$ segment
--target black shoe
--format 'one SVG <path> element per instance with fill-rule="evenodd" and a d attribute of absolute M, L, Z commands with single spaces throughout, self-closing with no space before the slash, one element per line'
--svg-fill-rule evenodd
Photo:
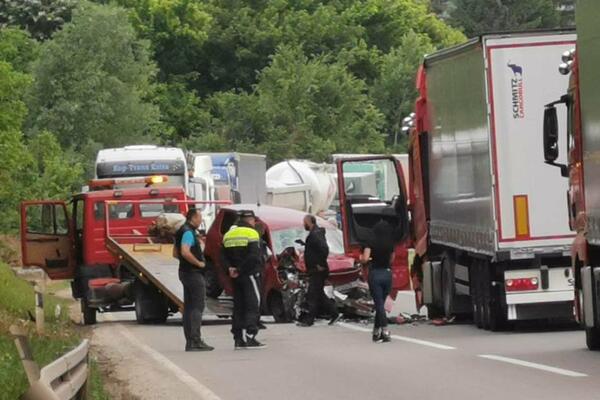
<path fill-rule="evenodd" d="M 255 336 L 248 336 L 247 334 L 246 339 L 246 349 L 263 349 L 267 347 L 268 346 L 256 340 Z"/>
<path fill-rule="evenodd" d="M 392 341 L 391 336 L 389 331 L 385 330 L 384 330 L 381 335 L 382 341 L 384 343 L 388 343 Z"/>
<path fill-rule="evenodd" d="M 373 342 L 376 343 L 382 343 L 383 341 L 383 337 L 381 329 L 377 328 L 373 330 L 372 339 Z"/>
<path fill-rule="evenodd" d="M 338 313 L 330 319 L 328 325 L 330 325 L 330 326 L 335 324 L 342 319 L 342 314 L 340 313 Z"/>
<path fill-rule="evenodd" d="M 296 324 L 299 327 L 310 327 L 314 325 L 313 323 L 302 321 L 301 321 Z"/>
<path fill-rule="evenodd" d="M 237 350 L 243 350 L 247 348 L 247 343 L 242 339 L 235 339 L 234 342 L 234 349 Z"/>
<path fill-rule="evenodd" d="M 260 330 L 266 330 L 267 328 L 267 326 L 261 321 L 259 321 L 258 325 L 257 323 L 257 328 Z"/>
<path fill-rule="evenodd" d="M 214 347 L 210 346 L 203 341 L 201 339 L 200 341 L 186 345 L 185 351 L 188 352 L 214 351 Z"/>

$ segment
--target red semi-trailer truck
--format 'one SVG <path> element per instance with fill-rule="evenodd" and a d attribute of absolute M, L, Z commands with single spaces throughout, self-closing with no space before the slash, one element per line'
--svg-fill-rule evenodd
<path fill-rule="evenodd" d="M 600 3 L 596 0 L 578 0 L 576 6 L 577 33 L 578 37 L 576 51 L 574 47 L 563 54 L 563 62 L 559 69 L 563 76 L 570 75 L 567 94 L 554 96 L 557 101 L 546 105 L 544 116 L 544 155 L 547 164 L 558 166 L 561 172 L 554 171 L 555 175 L 568 177 L 567 208 L 569 225 L 575 233 L 575 239 L 571 241 L 571 251 L 574 281 L 575 313 L 578 320 L 585 329 L 587 345 L 590 350 L 600 350 L 600 158 L 600 92 L 598 88 L 600 80 L 600 27 L 597 23 L 600 19 Z M 555 71 L 555 81 L 563 83 L 563 78 Z M 561 103 L 567 107 L 555 107 Z"/>
<path fill-rule="evenodd" d="M 556 78 L 556 55 L 573 47 L 576 39 L 572 30 L 482 35 L 462 45 L 426 56 L 418 75 L 417 84 L 420 95 L 416 105 L 416 115 L 410 135 L 410 161 L 412 229 L 417 252 L 412 272 L 419 305 L 427 305 L 431 317 L 472 313 L 477 327 L 493 330 L 500 329 L 510 321 L 555 318 L 572 318 L 573 293 L 569 249 L 574 236 L 569 229 L 564 201 L 567 183 L 542 164 L 535 162 L 535 155 L 541 145 L 541 107 L 554 97 L 559 97 L 567 82 Z"/>

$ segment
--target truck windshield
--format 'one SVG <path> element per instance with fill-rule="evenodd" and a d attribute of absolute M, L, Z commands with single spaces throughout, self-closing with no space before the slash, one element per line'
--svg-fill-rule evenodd
<path fill-rule="evenodd" d="M 109 205 L 109 218 L 112 220 L 118 220 L 132 218 L 134 214 L 134 209 L 132 203 L 118 203 Z M 97 220 L 105 220 L 105 206 L 103 201 L 99 201 L 94 204 L 94 215 Z"/>
<path fill-rule="evenodd" d="M 180 213 L 179 206 L 175 204 L 167 204 L 159 203 L 153 204 L 147 203 L 149 204 L 139 204 L 140 209 L 140 213 L 142 218 L 153 218 L 158 216 L 164 213 Z"/>
<path fill-rule="evenodd" d="M 383 159 L 379 160 L 359 161 L 345 161 L 343 164 L 343 177 L 345 189 L 348 196 L 370 196 L 385 201 L 389 201 L 400 194 L 400 190 L 398 180 L 398 176 L 395 163 L 390 159 Z"/>

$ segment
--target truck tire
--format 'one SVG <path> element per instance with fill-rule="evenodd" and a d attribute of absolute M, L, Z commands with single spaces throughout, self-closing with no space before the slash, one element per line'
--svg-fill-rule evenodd
<path fill-rule="evenodd" d="M 140 324 L 150 324 L 148 323 L 162 324 L 166 322 L 168 316 L 169 308 L 168 299 L 153 286 L 145 284 L 137 280 L 134 286 L 135 296 L 135 309 L 136 321 Z"/>
<path fill-rule="evenodd" d="M 432 304 L 425 306 L 427 307 L 428 319 L 430 320 L 442 318 L 444 317 L 444 311 L 442 308 Z"/>
<path fill-rule="evenodd" d="M 588 349 L 592 351 L 596 351 L 600 350 L 600 331 L 597 327 L 587 328 L 587 326 L 585 330 L 586 334 L 586 342 Z"/>
<path fill-rule="evenodd" d="M 484 304 L 483 308 L 484 312 L 483 324 L 485 329 L 495 332 L 505 329 L 507 324 L 506 316 L 501 306 L 501 301 L 502 291 L 497 287 L 493 285 L 492 275 L 490 270 L 492 266 L 489 262 L 486 261 L 482 263 L 483 274 L 481 274 L 483 283 L 483 300 Z"/>
<path fill-rule="evenodd" d="M 291 323 L 294 319 L 294 309 L 286 304 L 283 299 L 283 295 L 277 291 L 272 291 L 268 297 L 268 304 L 269 310 L 273 317 L 276 323 Z"/>
<path fill-rule="evenodd" d="M 81 308 L 83 316 L 83 321 L 84 325 L 93 325 L 97 323 L 97 309 L 89 306 L 87 301 L 84 297 L 81 300 Z"/>

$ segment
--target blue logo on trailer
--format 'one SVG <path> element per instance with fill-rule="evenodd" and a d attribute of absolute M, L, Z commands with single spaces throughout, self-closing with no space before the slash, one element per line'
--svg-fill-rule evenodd
<path fill-rule="evenodd" d="M 511 81 L 512 104 L 513 116 L 514 119 L 521 119 L 525 118 L 525 94 L 524 90 L 523 67 L 509 61 L 507 65 L 511 70 L 513 74 Z"/>

